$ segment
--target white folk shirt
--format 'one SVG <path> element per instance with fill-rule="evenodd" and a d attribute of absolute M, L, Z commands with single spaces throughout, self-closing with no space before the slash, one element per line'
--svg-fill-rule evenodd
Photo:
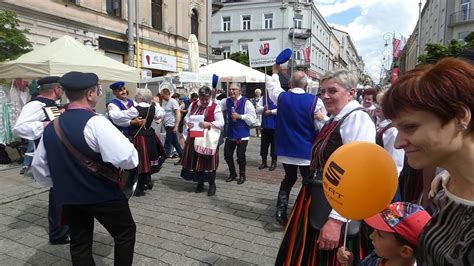
<path fill-rule="evenodd" d="M 398 131 L 395 127 L 391 127 L 384 132 L 382 137 L 383 141 L 384 149 L 390 154 L 396 165 L 397 169 L 398 176 L 400 176 L 400 174 L 403 168 L 404 163 L 405 153 L 403 149 L 396 149 L 394 146 L 395 140 L 397 136 L 398 132 Z M 391 123 L 391 120 L 387 119 L 386 119 L 382 121 L 376 126 L 379 128 L 383 128 Z"/>
<path fill-rule="evenodd" d="M 87 144 L 93 151 L 100 153 L 103 161 L 113 164 L 116 167 L 124 169 L 132 169 L 137 167 L 139 160 L 137 151 L 132 143 L 108 120 L 102 116 L 96 115 L 88 120 L 84 129 L 84 137 Z M 36 181 L 43 186 L 52 187 L 52 182 L 49 169 L 47 156 L 43 141 L 43 138 L 41 138 L 32 161 L 31 170 Z"/>
<path fill-rule="evenodd" d="M 252 102 L 248 99 L 245 102 L 244 110 L 244 114 L 240 114 L 241 118 L 240 119 L 244 121 L 248 126 L 252 126 L 257 120 L 257 118 L 255 108 Z M 221 100 L 220 104 L 221 108 L 222 111 L 226 111 L 227 105 L 226 106 L 227 100 L 228 98 Z M 241 139 L 242 140 L 249 140 L 250 138 L 251 137 L 246 137 Z M 238 102 L 242 97 L 242 95 L 240 95 L 237 99 Z M 236 140 L 234 139 L 229 139 L 234 141 Z"/>
<path fill-rule="evenodd" d="M 216 128 L 221 129 L 224 127 L 225 123 L 221 107 L 218 103 L 214 111 L 214 120 L 215 121 L 211 122 L 212 126 Z M 191 112 L 191 108 L 193 104 L 190 104 L 188 108 L 188 111 L 184 119 L 185 124 L 189 123 L 190 115 L 194 115 Z M 197 104 L 198 107 L 202 106 L 201 105 L 201 103 L 198 99 Z M 209 103 L 209 108 L 212 103 L 213 102 Z M 205 115 L 208 113 L 206 112 L 203 114 Z"/>
<path fill-rule="evenodd" d="M 165 113 L 164 109 L 158 104 L 156 104 L 155 107 L 155 112 L 154 116 L 155 120 L 156 120 L 160 119 L 164 117 Z M 129 109 L 130 111 L 128 114 L 129 117 L 127 118 L 130 120 L 139 116 L 138 110 L 134 107 L 133 107 Z M 139 103 L 138 103 L 134 106 L 139 106 L 145 108 L 149 108 L 151 105 L 149 103 L 141 102 Z M 142 117 L 142 119 L 145 119 L 145 117 Z"/>
<path fill-rule="evenodd" d="M 267 85 L 268 95 L 273 102 L 277 105 L 279 96 L 282 92 L 286 92 L 282 88 L 280 83 L 278 74 L 273 74 L 271 79 L 267 80 Z M 324 119 L 320 121 L 314 120 L 314 125 L 315 129 L 319 131 L 324 126 L 325 122 L 330 119 L 326 115 L 327 112 L 323 103 L 319 96 L 314 110 L 314 114 L 320 111 L 325 115 Z M 309 166 L 311 161 L 306 159 L 284 156 L 278 156 L 278 161 L 287 164 L 303 166 Z M 306 93 L 304 89 L 298 88 L 293 88 L 288 91 L 296 94 L 301 94 Z"/>
<path fill-rule="evenodd" d="M 122 110 L 116 105 L 113 102 L 108 105 L 108 115 L 115 125 L 123 127 L 129 127 L 130 125 L 130 117 L 135 118 L 129 113 L 134 111 L 131 111 L 131 106 L 128 106 L 128 101 L 118 100 L 121 101 L 124 106 L 128 107 L 128 109 L 126 110 Z M 133 101 L 133 104 L 136 105 L 136 101 Z"/>
<path fill-rule="evenodd" d="M 29 140 L 35 140 L 41 137 L 43 133 L 44 129 L 43 121 L 46 119 L 46 116 L 43 109 L 46 105 L 42 102 L 34 100 L 26 104 L 22 109 L 13 128 L 13 133 L 17 136 Z"/>

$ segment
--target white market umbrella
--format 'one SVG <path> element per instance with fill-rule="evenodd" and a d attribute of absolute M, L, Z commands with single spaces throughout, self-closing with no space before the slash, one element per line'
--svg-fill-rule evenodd
<path fill-rule="evenodd" d="M 199 66 L 200 68 L 199 59 L 199 46 L 198 41 L 195 35 L 192 33 L 189 37 L 188 42 L 188 51 L 189 63 L 188 61 L 189 67 L 189 72 L 199 72 Z"/>
<path fill-rule="evenodd" d="M 226 59 L 212 64 L 207 65 L 200 68 L 200 73 L 216 74 L 222 82 L 236 82 L 259 83 L 265 83 L 265 74 L 252 68 L 248 67 L 233 60 L 229 59 Z M 268 79 L 272 77 L 267 75 Z"/>
<path fill-rule="evenodd" d="M 59 76 L 71 71 L 92 72 L 97 74 L 102 81 L 115 81 L 120 80 L 126 82 L 135 83 L 139 81 L 139 71 L 137 69 L 116 61 L 110 58 L 88 48 L 68 35 L 66 35 L 53 42 L 23 55 L 17 59 L 12 61 L 8 61 L 0 64 L 0 78 L 11 79 L 16 78 L 35 79 L 50 75 Z"/>

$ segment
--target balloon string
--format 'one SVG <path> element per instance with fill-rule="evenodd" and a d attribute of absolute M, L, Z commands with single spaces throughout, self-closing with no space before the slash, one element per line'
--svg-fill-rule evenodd
<path fill-rule="evenodd" d="M 344 237 L 343 246 L 346 247 L 346 243 L 348 231 L 349 224 L 350 220 L 347 220 L 346 224 L 345 229 Z"/>

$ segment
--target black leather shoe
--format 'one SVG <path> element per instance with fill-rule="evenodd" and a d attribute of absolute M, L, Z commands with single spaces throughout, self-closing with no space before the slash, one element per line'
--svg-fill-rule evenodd
<path fill-rule="evenodd" d="M 152 190 L 154 185 L 154 183 L 152 182 L 150 182 L 144 185 L 144 190 Z"/>
<path fill-rule="evenodd" d="M 181 159 L 178 160 L 178 161 L 173 164 L 176 166 L 181 164 Z"/>
<path fill-rule="evenodd" d="M 276 169 L 277 165 L 277 163 L 276 162 L 272 162 L 270 168 L 269 166 L 269 171 L 274 171 Z"/>
<path fill-rule="evenodd" d="M 144 186 L 143 184 L 138 184 L 136 189 L 133 195 L 133 196 L 138 197 L 143 196 L 145 195 Z"/>
<path fill-rule="evenodd" d="M 215 195 L 216 191 L 216 187 L 215 183 L 213 183 L 209 185 L 209 189 L 207 194 L 208 196 L 212 196 Z"/>
<path fill-rule="evenodd" d="M 262 164 L 257 168 L 260 170 L 268 167 L 266 162 L 262 162 Z"/>
<path fill-rule="evenodd" d="M 60 239 L 56 239 L 52 240 L 50 238 L 50 241 L 49 241 L 51 245 L 61 245 L 68 244 L 70 243 L 70 239 L 69 236 L 65 236 L 67 237 L 64 237 Z"/>
<path fill-rule="evenodd" d="M 236 174 L 230 174 L 228 178 L 224 181 L 229 182 L 230 182 L 235 180 L 237 176 Z"/>
<path fill-rule="evenodd" d="M 198 182 L 197 186 L 195 190 L 195 193 L 199 193 L 203 192 L 204 188 L 204 183 L 202 182 Z"/>
<path fill-rule="evenodd" d="M 286 225 L 288 221 L 288 220 L 287 216 L 286 211 L 278 210 L 277 211 L 275 215 L 276 220 L 280 225 L 285 226 L 286 226 Z"/>
<path fill-rule="evenodd" d="M 246 176 L 245 175 L 241 175 L 237 181 L 237 185 L 238 183 L 239 185 L 244 183 L 246 180 Z"/>

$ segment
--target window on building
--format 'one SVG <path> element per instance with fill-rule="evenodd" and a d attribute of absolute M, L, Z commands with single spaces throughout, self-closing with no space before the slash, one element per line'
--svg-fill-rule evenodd
<path fill-rule="evenodd" d="M 246 43 L 245 45 L 241 45 L 241 52 L 245 54 L 248 54 L 248 46 Z"/>
<path fill-rule="evenodd" d="M 230 31 L 231 19 L 231 17 L 222 17 L 222 31 Z"/>
<path fill-rule="evenodd" d="M 67 0 L 67 2 L 69 2 L 75 4 L 79 4 L 78 0 Z"/>
<path fill-rule="evenodd" d="M 122 13 L 121 0 L 106 0 L 106 10 L 107 14 L 114 16 L 121 17 L 122 15 Z"/>
<path fill-rule="evenodd" d="M 462 21 L 469 20 L 470 18 L 470 8 L 471 0 L 461 0 L 461 8 L 460 6 L 461 14 L 461 19 Z"/>
<path fill-rule="evenodd" d="M 294 20 L 294 28 L 299 29 L 303 28 L 302 27 L 302 23 L 303 19 L 302 15 L 295 15 Z"/>
<path fill-rule="evenodd" d="M 163 17 L 162 0 L 152 0 L 151 2 L 152 22 L 152 27 L 159 30 L 162 30 L 163 25 L 162 23 Z"/>
<path fill-rule="evenodd" d="M 226 59 L 230 57 L 230 47 L 225 47 L 222 54 L 223 54 L 223 58 Z"/>
<path fill-rule="evenodd" d="M 273 14 L 264 14 L 264 29 L 272 29 L 273 27 Z"/>
<path fill-rule="evenodd" d="M 458 38 L 459 42 L 463 45 L 466 43 L 465 40 L 465 39 L 470 32 L 471 31 L 465 31 L 463 32 L 459 32 L 458 34 Z"/>
<path fill-rule="evenodd" d="M 194 34 L 198 39 L 199 33 L 199 22 L 198 13 L 196 9 L 194 9 L 192 10 L 191 19 L 191 34 Z"/>
<path fill-rule="evenodd" d="M 243 16 L 242 17 L 242 30 L 250 30 L 251 28 L 251 16 L 249 15 L 245 15 Z"/>

